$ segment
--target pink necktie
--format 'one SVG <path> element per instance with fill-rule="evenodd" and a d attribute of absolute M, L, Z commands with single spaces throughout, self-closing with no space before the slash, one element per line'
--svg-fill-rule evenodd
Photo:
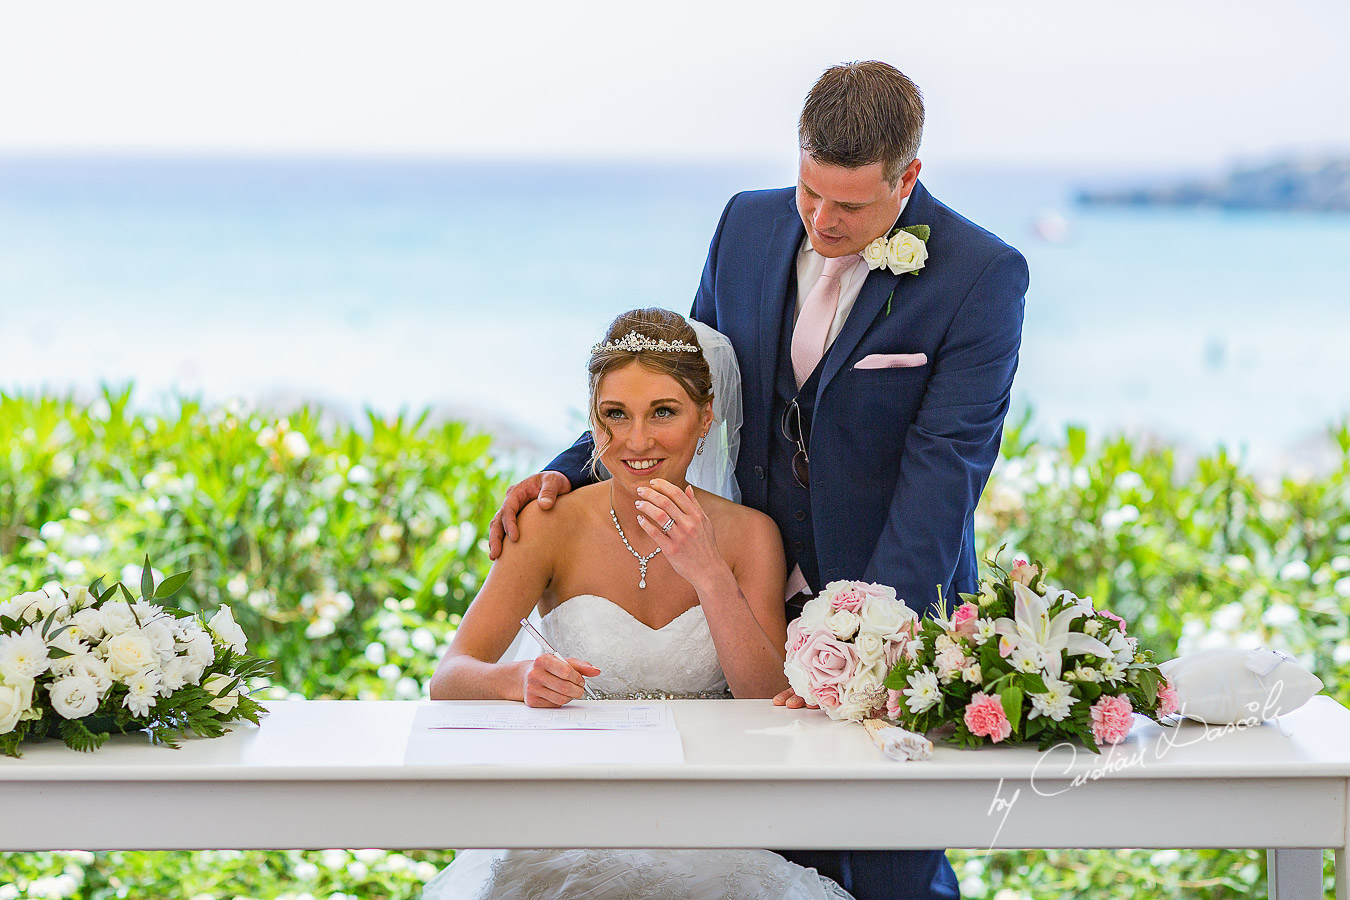
<path fill-rule="evenodd" d="M 822 273 L 808 294 L 794 329 L 791 346 L 791 359 L 798 388 L 805 382 L 823 357 L 827 346 L 826 341 L 838 307 L 841 276 L 860 260 L 860 254 L 851 254 L 846 256 L 826 259 Z"/>

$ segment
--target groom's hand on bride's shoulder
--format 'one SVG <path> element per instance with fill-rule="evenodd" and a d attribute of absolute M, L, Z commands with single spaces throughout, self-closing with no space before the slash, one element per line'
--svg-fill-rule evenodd
<path fill-rule="evenodd" d="M 788 689 L 775 696 L 772 701 L 775 706 L 784 706 L 791 709 L 809 708 L 814 709 L 820 708 L 817 705 L 809 703 L 803 698 L 796 694 L 792 689 Z"/>
<path fill-rule="evenodd" d="M 508 491 L 502 506 L 491 521 L 489 536 L 489 558 L 495 561 L 501 554 L 506 537 L 513 542 L 519 539 L 518 514 L 529 502 L 537 500 L 540 508 L 546 510 L 551 509 L 557 497 L 572 490 L 570 482 L 561 472 L 549 470 L 532 475 L 513 485 Z"/>

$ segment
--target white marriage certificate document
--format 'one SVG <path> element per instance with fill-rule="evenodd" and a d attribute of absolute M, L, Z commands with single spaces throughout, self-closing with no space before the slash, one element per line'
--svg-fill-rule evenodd
<path fill-rule="evenodd" d="M 683 763 L 683 749 L 671 706 L 663 703 L 579 700 L 558 709 L 530 708 L 521 703 L 492 701 L 434 701 L 418 709 L 405 753 L 405 765 L 621 765 Z"/>

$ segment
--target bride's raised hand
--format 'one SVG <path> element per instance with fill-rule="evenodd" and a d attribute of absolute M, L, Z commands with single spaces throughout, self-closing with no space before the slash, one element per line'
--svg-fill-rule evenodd
<path fill-rule="evenodd" d="M 570 658 L 565 662 L 552 654 L 545 654 L 536 658 L 525 672 L 523 698 L 528 707 L 557 708 L 584 696 L 584 678 L 600 675 L 598 668 L 582 660 Z"/>
<path fill-rule="evenodd" d="M 701 580 L 713 578 L 726 568 L 726 562 L 717 547 L 714 527 L 697 500 L 692 485 L 683 490 L 659 477 L 645 487 L 638 488 L 639 499 L 636 503 L 640 525 L 657 544 L 675 571 L 699 590 Z"/>

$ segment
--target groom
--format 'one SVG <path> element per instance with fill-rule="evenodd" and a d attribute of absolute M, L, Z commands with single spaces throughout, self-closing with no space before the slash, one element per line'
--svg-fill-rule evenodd
<path fill-rule="evenodd" d="M 937 602 L 939 585 L 947 598 L 977 588 L 973 513 L 997 455 L 1020 345 L 1027 267 L 1020 253 L 934 199 L 918 181 L 923 105 L 917 86 L 889 64 L 872 61 L 831 67 L 808 93 L 799 124 L 800 165 L 797 188 L 747 192 L 732 197 L 716 229 L 693 307 L 693 316 L 727 335 L 736 351 L 743 379 L 744 419 L 737 475 L 745 504 L 771 514 L 781 531 L 791 571 L 788 618 L 797 616 L 807 595 L 840 578 L 890 584 L 921 615 Z M 784 854 L 833 878 L 859 898 L 956 897 L 957 882 L 941 851 L 793 851 Z M 514 540 L 516 511 L 535 497 L 546 508 L 557 494 L 584 483 L 590 440 L 585 436 L 544 471 L 513 487 L 491 530 L 491 554 L 499 554 L 503 531 Z"/>

